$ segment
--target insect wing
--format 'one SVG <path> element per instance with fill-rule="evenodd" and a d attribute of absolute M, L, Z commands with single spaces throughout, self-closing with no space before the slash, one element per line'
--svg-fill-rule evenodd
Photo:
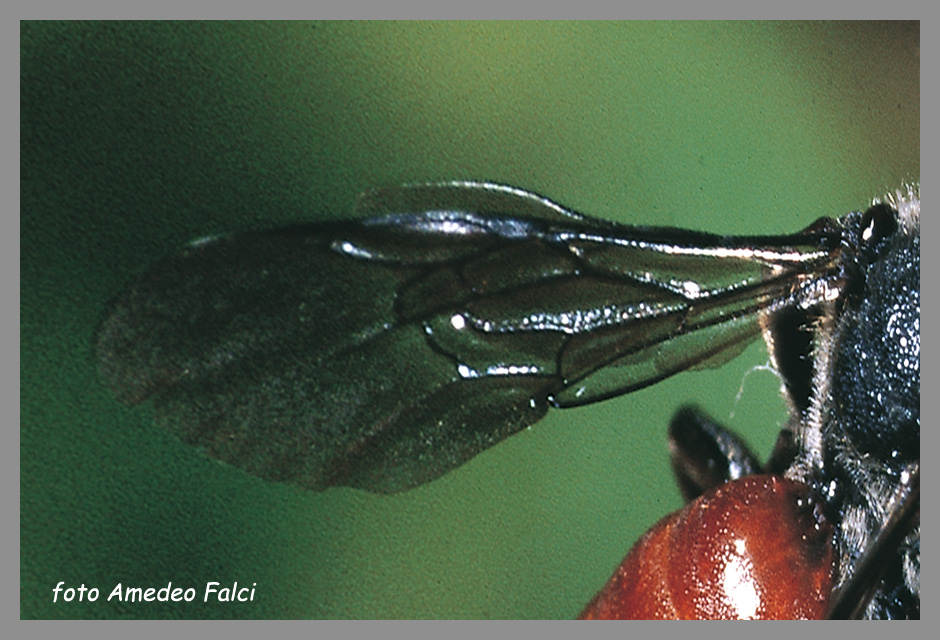
<path fill-rule="evenodd" d="M 721 359 L 758 333 L 758 314 L 780 307 L 812 302 L 836 263 L 831 230 L 768 238 L 727 238 L 660 228 L 625 227 L 583 217 L 530 192 L 490 184 L 452 183 L 383 190 L 366 195 L 362 209 L 374 217 L 199 241 L 153 267 L 113 303 L 98 335 L 99 370 L 117 395 L 131 404 L 153 397 L 157 421 L 210 455 L 265 479 L 289 482 L 314 490 L 340 485 L 380 492 L 397 492 L 428 482 L 542 417 L 550 406 L 582 404 L 646 386 L 679 371 Z"/>

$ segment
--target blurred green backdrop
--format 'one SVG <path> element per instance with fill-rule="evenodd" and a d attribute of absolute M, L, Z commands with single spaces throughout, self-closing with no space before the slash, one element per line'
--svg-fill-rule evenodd
<path fill-rule="evenodd" d="M 692 400 L 745 433 L 765 455 L 785 414 L 771 373 L 745 374 L 768 359 L 759 344 L 719 370 L 683 374 L 642 392 L 577 410 L 560 411 L 435 483 L 391 498 L 342 489 L 317 494 L 261 481 L 208 459 L 154 427 L 147 407 L 130 409 L 116 403 L 97 378 L 91 342 L 107 301 L 149 263 L 196 236 L 349 215 L 356 194 L 371 186 L 450 178 L 490 179 L 536 190 L 582 212 L 623 222 L 673 225 L 725 233 L 779 233 L 799 230 L 817 217 L 865 207 L 871 197 L 919 177 L 919 24 L 905 23 L 23 23 L 21 29 L 21 616 L 25 618 L 413 618 L 571 618 L 579 612 L 644 529 L 681 504 L 668 465 L 664 430 L 675 407 Z M 196 603 L 106 603 L 114 585 L 163 588 L 168 582 L 199 591 Z M 206 581 L 257 583 L 253 603 L 202 603 Z M 52 590 L 59 581 L 101 589 L 97 603 L 52 603 Z"/>

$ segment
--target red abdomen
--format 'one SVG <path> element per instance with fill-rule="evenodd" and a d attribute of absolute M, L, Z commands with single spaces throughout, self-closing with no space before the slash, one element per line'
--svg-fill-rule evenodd
<path fill-rule="evenodd" d="M 592 600 L 579 616 L 584 619 L 821 619 L 826 613 L 832 588 L 833 565 L 832 528 L 812 512 L 807 486 L 775 476 L 751 476 L 716 487 L 656 524 L 635 545 L 602 590 Z"/>

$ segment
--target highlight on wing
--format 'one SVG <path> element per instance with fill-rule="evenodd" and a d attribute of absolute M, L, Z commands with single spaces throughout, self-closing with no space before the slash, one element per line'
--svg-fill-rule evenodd
<path fill-rule="evenodd" d="M 113 302 L 99 333 L 97 351 L 102 375 L 121 400 L 134 404 L 152 398 L 157 421 L 212 456 L 263 478 L 320 490 L 339 484 L 389 494 L 431 481 L 541 418 L 550 407 L 584 404 L 639 389 L 683 370 L 724 362 L 760 333 L 759 317 L 780 307 L 811 305 L 838 285 L 839 235 L 835 221 L 825 220 L 790 236 L 728 237 L 664 228 L 623 226 L 577 214 L 540 196 L 515 188 L 487 183 L 457 182 L 379 189 L 362 197 L 359 219 L 200 240 L 155 265 Z"/>

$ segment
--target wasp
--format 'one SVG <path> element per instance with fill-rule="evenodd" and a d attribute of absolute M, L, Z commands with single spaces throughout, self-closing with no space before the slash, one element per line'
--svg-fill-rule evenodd
<path fill-rule="evenodd" d="M 761 465 L 740 438 L 692 408 L 678 412 L 671 431 L 673 461 L 681 487 L 697 508 L 720 514 L 759 501 L 764 511 L 744 509 L 732 530 L 735 544 L 746 548 L 756 521 L 793 523 L 795 534 L 752 544 L 772 548 L 769 561 L 783 553 L 816 559 L 813 617 L 919 618 L 920 280 L 919 187 L 910 187 L 837 219 L 823 218 L 794 235 L 724 236 L 667 228 L 624 226 L 579 214 L 533 192 L 487 182 L 447 182 L 380 189 L 362 195 L 357 219 L 201 239 L 154 265 L 112 302 L 95 342 L 101 375 L 120 400 L 132 404 L 152 399 L 156 421 L 211 456 L 264 479 L 321 491 L 337 485 L 390 494 L 428 483 L 538 420 L 551 409 L 584 405 L 643 388 L 680 372 L 721 362 L 763 335 L 792 415 L 767 465 Z M 768 594 L 798 580 L 778 571 L 761 589 Z M 622 599 L 611 582 L 594 603 Z M 710 535 L 697 524 L 681 535 L 704 540 Z M 772 615 L 802 618 L 804 610 L 782 609 Z M 811 538 L 817 550 L 793 549 L 794 545 Z M 601 615 L 642 615 L 606 609 Z"/>

